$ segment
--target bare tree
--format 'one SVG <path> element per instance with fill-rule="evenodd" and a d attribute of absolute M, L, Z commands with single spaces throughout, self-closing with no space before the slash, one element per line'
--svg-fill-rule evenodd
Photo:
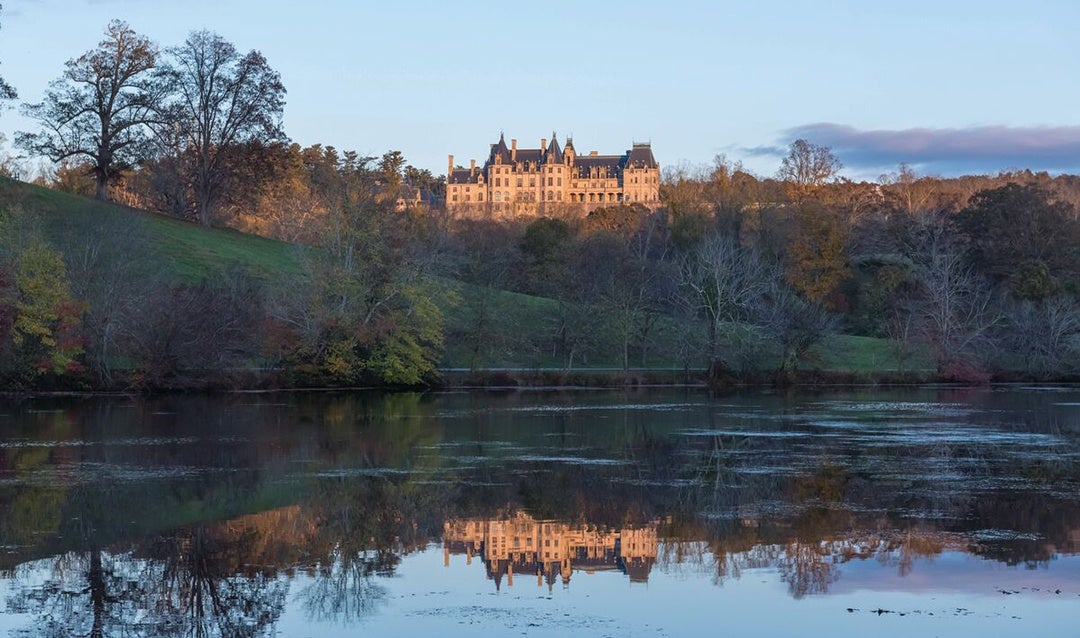
<path fill-rule="evenodd" d="M 690 293 L 690 302 L 707 320 L 711 367 L 715 373 L 729 365 L 721 351 L 721 337 L 735 324 L 749 319 L 763 294 L 768 290 L 774 275 L 754 250 L 740 246 L 734 238 L 714 233 L 705 237 L 694 252 L 684 261 L 682 279 L 685 287 Z"/>
<path fill-rule="evenodd" d="M 828 147 L 813 144 L 803 139 L 798 139 L 791 144 L 788 156 L 783 159 L 777 176 L 791 185 L 796 197 L 803 196 L 823 185 L 838 173 L 843 166 L 839 159 L 834 155 Z"/>
<path fill-rule="evenodd" d="M 1080 367 L 1080 307 L 1074 298 L 1063 295 L 1042 301 L 1023 300 L 1012 305 L 1007 311 L 1003 334 L 1008 351 L 1022 368 L 1035 375 L 1044 377 L 1076 372 Z"/>
<path fill-rule="evenodd" d="M 963 253 L 955 238 L 941 227 L 930 230 L 915 256 L 915 279 L 920 289 L 918 303 L 911 305 L 917 317 L 918 334 L 933 347 L 937 354 L 939 374 L 950 375 L 979 365 L 979 353 L 984 352 L 991 344 L 991 331 L 1002 319 L 1000 308 L 995 302 L 992 288 L 987 280 L 965 262 Z"/>
<path fill-rule="evenodd" d="M 123 169 L 143 158 L 148 150 L 148 126 L 155 117 L 154 107 L 161 97 L 162 85 L 154 80 L 151 72 L 157 63 L 158 53 L 156 45 L 134 31 L 124 22 L 115 19 L 106 29 L 106 36 L 95 49 L 67 62 L 64 74 L 52 83 L 42 103 L 24 105 L 23 113 L 41 125 L 42 131 L 35 133 L 19 132 L 16 141 L 19 146 L 57 162 L 79 157 L 87 159 L 96 182 L 96 198 L 107 199 L 107 187 Z"/>
<path fill-rule="evenodd" d="M 191 154 L 189 180 L 195 202 L 197 219 L 204 225 L 210 224 L 221 200 L 229 169 L 225 154 L 232 146 L 249 142 L 268 143 L 287 139 L 280 125 L 286 91 L 279 74 L 269 66 L 264 56 L 255 50 L 241 56 L 234 45 L 208 30 L 191 34 L 184 44 L 169 51 L 171 60 L 162 73 L 176 94 L 169 108 L 169 119 L 160 131 L 163 139 L 178 139 L 183 145 L 180 151 Z"/>
<path fill-rule="evenodd" d="M 900 305 L 889 310 L 889 315 L 883 323 L 884 332 L 889 344 L 890 349 L 895 359 L 898 373 L 904 373 L 907 368 L 907 364 L 915 353 L 915 314 L 912 307 Z"/>
<path fill-rule="evenodd" d="M 913 168 L 905 163 L 901 163 L 896 173 L 881 176 L 880 181 L 889 194 L 893 196 L 899 208 L 910 215 L 916 215 L 926 212 L 932 207 L 936 193 L 929 179 L 919 177 Z"/>
<path fill-rule="evenodd" d="M 788 380 L 797 371 L 799 363 L 805 359 L 811 348 L 836 329 L 836 319 L 822 305 L 800 297 L 786 285 L 775 279 L 770 282 L 766 295 L 760 297 L 754 316 L 754 322 L 769 341 L 778 346 L 780 355 L 777 372 L 781 380 Z"/>

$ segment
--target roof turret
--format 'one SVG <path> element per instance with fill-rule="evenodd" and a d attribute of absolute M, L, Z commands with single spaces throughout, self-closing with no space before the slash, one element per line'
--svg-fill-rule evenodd
<path fill-rule="evenodd" d="M 553 131 L 552 137 L 545 154 L 544 162 L 549 163 L 562 163 L 564 158 L 562 149 L 558 145 L 555 132 Z"/>
<path fill-rule="evenodd" d="M 504 134 L 500 133 L 499 141 L 495 144 L 491 144 L 491 149 L 487 163 L 488 165 L 496 163 L 496 158 L 499 158 L 499 163 L 504 164 L 510 164 L 512 160 L 510 151 L 505 142 Z"/>

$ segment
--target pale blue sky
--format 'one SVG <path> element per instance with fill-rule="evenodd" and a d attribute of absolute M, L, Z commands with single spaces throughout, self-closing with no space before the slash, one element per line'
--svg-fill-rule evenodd
<path fill-rule="evenodd" d="M 21 101 L 36 101 L 67 60 L 96 45 L 109 19 L 120 18 L 161 45 L 177 44 L 193 29 L 213 29 L 242 49 L 258 48 L 281 73 L 288 92 L 284 124 L 293 140 L 305 145 L 318 142 L 373 155 L 400 149 L 411 163 L 443 174 L 448 152 L 460 163 L 482 158 L 501 130 L 527 148 L 557 130 L 560 141 L 571 132 L 579 151 L 621 152 L 634 141 L 650 141 L 661 164 L 705 164 L 722 152 L 763 176 L 776 172 L 780 150 L 798 136 L 833 147 L 853 177 L 876 177 L 904 160 L 929 173 L 991 172 L 1018 167 L 1080 173 L 1080 3 L 1072 1 L 894 2 L 693 2 L 676 0 L 601 2 L 371 2 L 328 0 L 4 0 L 3 29 L 0 33 L 0 74 L 18 89 Z M 0 115 L 0 131 L 8 136 L 29 124 L 11 110 Z"/>

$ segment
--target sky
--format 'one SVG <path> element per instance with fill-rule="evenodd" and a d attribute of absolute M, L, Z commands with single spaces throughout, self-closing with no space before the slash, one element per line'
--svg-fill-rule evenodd
<path fill-rule="evenodd" d="M 119 18 L 164 47 L 180 44 L 192 30 L 214 30 L 242 50 L 258 49 L 281 74 L 288 93 L 283 124 L 292 140 L 303 145 L 319 143 L 372 156 L 399 149 L 410 164 L 445 174 L 448 153 L 460 164 L 484 159 L 501 132 L 524 148 L 539 146 L 541 138 L 573 136 L 577 152 L 622 153 L 635 142 L 650 142 L 661 166 L 705 166 L 719 153 L 761 176 L 774 175 L 790 143 L 799 137 L 831 148 L 844 165 L 845 176 L 872 180 L 907 163 L 921 174 L 951 176 L 1022 168 L 1080 174 L 1080 3 L 1073 0 L 887 2 L 655 1 L 430 2 L 331 0 L 1 0 L 0 74 L 19 91 L 20 102 L 36 102 L 67 61 L 96 46 L 109 20 Z M 11 143 L 15 130 L 34 130 L 15 107 L 0 114 L 0 131 Z"/>

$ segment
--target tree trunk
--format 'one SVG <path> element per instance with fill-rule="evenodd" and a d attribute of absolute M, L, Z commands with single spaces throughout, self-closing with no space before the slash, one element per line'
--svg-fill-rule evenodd
<path fill-rule="evenodd" d="M 90 550 L 90 563 L 87 575 L 90 590 L 93 619 L 90 637 L 95 638 L 101 638 L 104 634 L 104 621 L 106 609 L 106 586 L 101 554 L 99 549 Z"/>
<path fill-rule="evenodd" d="M 107 177 L 104 173 L 99 171 L 95 176 L 96 180 L 95 197 L 97 200 L 104 201 L 109 201 L 108 192 Z"/>

